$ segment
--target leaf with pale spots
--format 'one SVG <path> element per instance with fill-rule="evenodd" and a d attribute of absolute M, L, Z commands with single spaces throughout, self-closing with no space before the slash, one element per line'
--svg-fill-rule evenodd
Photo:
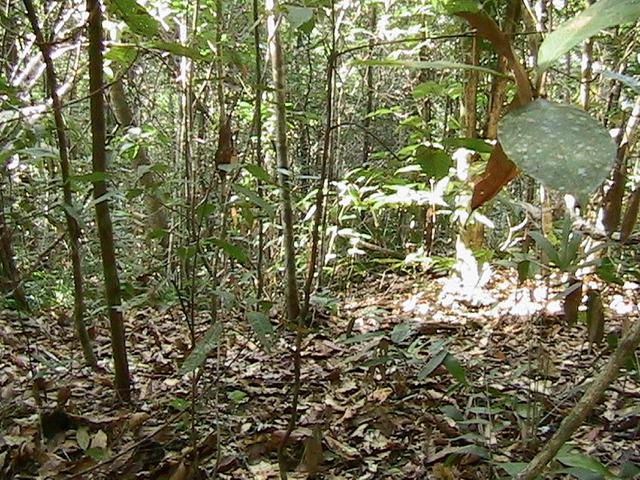
<path fill-rule="evenodd" d="M 565 194 L 572 194 L 582 201 L 601 184 L 608 175 L 615 160 L 616 147 L 607 130 L 585 112 L 569 106 L 556 104 L 542 99 L 539 99 L 506 115 L 500 123 L 498 135 L 500 143 L 510 159 L 525 173 L 539 181 L 544 185 Z"/>

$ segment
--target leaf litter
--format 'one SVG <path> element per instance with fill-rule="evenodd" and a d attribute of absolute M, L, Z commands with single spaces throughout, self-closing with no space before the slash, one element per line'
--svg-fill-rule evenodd
<path fill-rule="evenodd" d="M 542 303 L 533 295 L 549 288 L 542 280 L 522 287 L 508 273 L 500 272 L 482 289 L 491 293 L 492 302 L 470 302 L 445 285 L 449 279 L 395 275 L 373 276 L 342 295 L 334 311 L 319 312 L 303 343 L 302 384 L 298 424 L 289 441 L 286 456 L 291 478 L 362 479 L 385 478 L 475 479 L 504 477 L 518 462 L 529 460 L 553 433 L 610 353 L 606 348 L 589 348 L 585 325 L 568 326 L 552 308 L 553 302 Z M 191 350 L 188 329 L 177 310 L 160 312 L 150 308 L 127 314 L 127 344 L 136 400 L 130 406 L 119 404 L 114 400 L 107 321 L 101 321 L 95 328 L 95 347 L 101 368 L 96 372 L 83 366 L 70 321 L 56 321 L 54 313 L 25 319 L 4 311 L 0 317 L 0 478 L 101 479 L 181 479 L 202 478 L 255 479 L 278 478 L 277 452 L 290 416 L 292 332 L 280 327 L 268 354 L 247 324 L 226 318 L 218 351 L 195 373 L 199 379 L 195 404 L 195 426 L 192 430 L 192 374 L 178 375 Z M 640 383 L 637 372 L 625 371 L 609 390 L 605 400 L 574 436 L 572 446 L 555 467 L 585 466 L 578 454 L 618 472 L 640 463 L 640 408 Z M 611 337 L 622 329 L 623 320 L 638 319 L 637 285 L 607 293 L 617 303 L 627 306 L 623 316 L 609 308 L 606 331 Z M 210 327 L 203 318 L 197 329 L 202 337 Z"/>

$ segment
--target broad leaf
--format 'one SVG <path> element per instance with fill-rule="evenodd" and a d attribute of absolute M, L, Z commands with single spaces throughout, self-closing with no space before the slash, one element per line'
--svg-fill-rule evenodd
<path fill-rule="evenodd" d="M 244 265 L 248 265 L 250 262 L 249 258 L 245 251 L 241 248 L 229 242 L 219 239 L 210 239 L 209 242 L 214 245 L 220 248 L 231 257 L 235 259 L 239 262 Z"/>
<path fill-rule="evenodd" d="M 110 0 L 110 4 L 115 12 L 129 27 L 136 34 L 149 38 L 156 36 L 160 30 L 160 24 L 155 18 L 150 15 L 146 9 L 134 0 Z"/>
<path fill-rule="evenodd" d="M 286 17 L 289 23 L 293 29 L 297 29 L 308 22 L 313 18 L 314 10 L 311 8 L 295 6 L 291 5 L 286 5 Z"/>
<path fill-rule="evenodd" d="M 194 60 L 203 60 L 207 59 L 207 56 L 203 55 L 197 50 L 194 48 L 183 45 L 177 42 L 161 41 L 156 41 L 149 43 L 149 47 L 154 49 L 163 51 L 179 56 L 190 58 Z"/>
<path fill-rule="evenodd" d="M 640 80 L 630 76 L 608 70 L 601 70 L 601 75 L 608 78 L 619 81 L 634 90 L 635 92 L 640 94 Z"/>
<path fill-rule="evenodd" d="M 464 369 L 456 358 L 448 352 L 443 361 L 443 364 L 447 369 L 452 376 L 460 383 L 467 386 L 466 374 Z"/>
<path fill-rule="evenodd" d="M 510 159 L 524 172 L 539 181 L 544 185 L 565 194 L 572 194 L 584 203 L 588 195 L 600 185 L 608 175 L 615 160 L 616 147 L 608 132 L 594 119 L 584 112 L 570 106 L 555 104 L 541 98 L 507 114 L 500 123 L 498 136 L 504 150 Z"/>
<path fill-rule="evenodd" d="M 461 147 L 481 153 L 491 153 L 494 148 L 491 144 L 482 139 L 474 138 L 449 138 L 443 140 L 442 143 L 445 146 L 460 148 Z"/>
<path fill-rule="evenodd" d="M 209 328 L 209 329 L 204 336 L 196 345 L 184 362 L 178 373 L 181 375 L 191 372 L 202 365 L 210 353 L 217 345 L 221 336 L 222 328 L 220 323 L 217 323 Z"/>
<path fill-rule="evenodd" d="M 607 477 L 612 475 L 611 473 L 604 465 L 594 458 L 575 451 L 567 451 L 567 449 L 563 449 L 556 455 L 556 460 L 567 466 L 581 468 L 593 472 L 595 472 Z"/>
<path fill-rule="evenodd" d="M 253 164 L 248 164 L 243 166 L 245 170 L 246 170 L 253 176 L 257 179 L 267 183 L 273 184 L 274 182 L 268 172 L 263 168 L 257 165 Z"/>
<path fill-rule="evenodd" d="M 562 24 L 544 40 L 540 47 L 538 55 L 538 68 L 543 71 L 573 47 L 604 29 L 623 23 L 635 21 L 640 15 L 640 0 L 600 0 L 592 5 L 573 18 Z"/>
<path fill-rule="evenodd" d="M 137 56 L 137 48 L 131 45 L 114 45 L 109 47 L 105 54 L 105 58 L 125 67 L 127 67 L 132 64 L 135 60 Z"/>
<path fill-rule="evenodd" d="M 272 343 L 272 339 L 274 335 L 274 329 L 267 315 L 261 312 L 253 311 L 249 311 L 247 314 L 247 318 L 259 342 L 266 351 L 270 350 Z"/>
<path fill-rule="evenodd" d="M 444 151 L 430 147 L 421 146 L 416 149 L 415 156 L 417 164 L 418 163 L 424 174 L 431 178 L 434 178 L 438 180 L 448 175 L 452 162 L 451 158 Z"/>
<path fill-rule="evenodd" d="M 419 380 L 423 380 L 429 376 L 437 367 L 441 365 L 445 358 L 448 354 L 447 350 L 441 350 L 432 357 L 429 361 L 418 373 L 417 377 Z"/>
<path fill-rule="evenodd" d="M 529 232 L 529 236 L 534 240 L 539 248 L 544 252 L 551 262 L 555 264 L 556 266 L 560 266 L 561 262 L 558 252 L 548 239 L 540 232 L 536 231 L 531 231 L 533 232 Z"/>

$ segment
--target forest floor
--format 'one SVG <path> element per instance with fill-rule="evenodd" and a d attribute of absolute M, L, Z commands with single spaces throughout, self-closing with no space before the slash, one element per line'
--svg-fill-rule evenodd
<path fill-rule="evenodd" d="M 291 478 L 362 479 L 505 479 L 544 444 L 609 356 L 610 348 L 589 348 L 585 324 L 567 326 L 558 313 L 558 303 L 542 281 L 518 287 L 515 279 L 501 271 L 483 288 L 467 294 L 453 279 L 394 275 L 374 276 L 356 285 L 340 297 L 333 309 L 318 313 L 303 343 L 300 417 L 287 452 Z M 96 373 L 82 366 L 70 319 L 54 312 L 22 319 L 6 312 L 0 316 L 0 478 L 161 479 L 214 478 L 236 479 L 278 478 L 277 449 L 290 416 L 293 334 L 280 328 L 270 354 L 259 346 L 246 322 L 228 319 L 222 347 L 208 358 L 197 386 L 195 428 L 192 419 L 192 384 L 189 376 L 178 377 L 177 371 L 190 349 L 189 331 L 178 309 L 163 312 L 150 309 L 127 313 L 127 340 L 135 400 L 129 407 L 115 402 L 110 371 L 110 345 L 106 323 L 97 326 L 95 346 L 103 369 Z M 640 379 L 637 371 L 625 371 L 608 391 L 605 399 L 573 437 L 572 446 L 561 453 L 554 478 L 604 478 L 598 461 L 615 471 L 634 475 L 632 464 L 640 464 Z M 623 321 L 638 320 L 639 284 L 606 289 L 607 332 L 611 338 L 621 331 Z M 208 329 L 204 319 L 199 332 Z"/>

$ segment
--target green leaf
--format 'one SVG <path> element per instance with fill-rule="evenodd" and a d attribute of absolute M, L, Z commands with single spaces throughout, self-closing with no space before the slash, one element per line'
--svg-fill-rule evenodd
<path fill-rule="evenodd" d="M 423 380 L 429 376 L 437 367 L 441 365 L 448 353 L 446 350 L 441 350 L 433 356 L 422 369 L 418 372 L 417 377 L 419 380 Z"/>
<path fill-rule="evenodd" d="M 208 217 L 216 211 L 216 205 L 212 203 L 208 202 L 204 202 L 196 208 L 196 212 L 198 219 L 202 220 Z"/>
<path fill-rule="evenodd" d="M 109 2 L 115 12 L 129 27 L 133 32 L 144 37 L 151 38 L 157 35 L 160 30 L 160 24 L 155 18 L 150 15 L 146 9 L 134 0 L 112 0 Z"/>
<path fill-rule="evenodd" d="M 595 272 L 600 279 L 609 284 L 623 285 L 624 283 L 623 279 L 618 276 L 616 271 L 616 267 L 610 257 L 603 257 Z"/>
<path fill-rule="evenodd" d="M 272 344 L 272 339 L 275 333 L 272 325 L 267 315 L 261 312 L 255 311 L 249 311 L 247 314 L 247 318 L 258 340 L 262 346 L 267 352 L 270 351 Z"/>
<path fill-rule="evenodd" d="M 105 54 L 105 58 L 121 65 L 127 67 L 132 64 L 135 60 L 137 56 L 137 48 L 131 45 L 113 45 L 108 48 Z"/>
<path fill-rule="evenodd" d="M 606 476 L 612 476 L 611 472 L 601 463 L 596 459 L 572 450 L 564 449 L 557 454 L 556 458 L 559 462 L 567 466 L 580 468 Z"/>
<path fill-rule="evenodd" d="M 364 65 L 391 67 L 400 67 L 416 69 L 455 70 L 473 70 L 501 77 L 507 77 L 508 75 L 498 71 L 484 67 L 468 64 L 445 61 L 417 61 L 390 59 L 383 59 L 381 60 L 372 60 L 360 61 L 356 63 Z"/>
<path fill-rule="evenodd" d="M 479 153 L 492 153 L 494 146 L 481 139 L 473 138 L 449 138 L 442 141 L 443 146 L 460 148 L 460 147 L 475 151 Z"/>
<path fill-rule="evenodd" d="M 222 332 L 222 328 L 220 323 L 216 323 L 215 325 L 211 326 L 202 339 L 197 344 L 185 360 L 178 373 L 180 376 L 193 371 L 204 363 L 208 356 L 218 343 Z"/>
<path fill-rule="evenodd" d="M 227 398 L 228 398 L 232 401 L 237 404 L 239 404 L 243 403 L 247 401 L 247 397 L 248 395 L 244 391 L 238 390 L 234 390 L 232 391 L 227 393 Z"/>
<path fill-rule="evenodd" d="M 606 129 L 586 113 L 570 106 L 556 104 L 539 99 L 506 115 L 500 123 L 498 136 L 504 150 L 508 156 L 520 169 L 546 186 L 565 194 L 572 194 L 585 204 L 588 199 L 588 195 L 600 185 L 608 175 L 615 160 L 616 146 Z"/>
<path fill-rule="evenodd" d="M 209 239 L 208 242 L 222 249 L 227 254 L 235 259 L 243 265 L 249 265 L 250 261 L 249 257 L 243 249 L 229 242 L 219 239 Z"/>
<path fill-rule="evenodd" d="M 310 8 L 290 5 L 286 5 L 286 17 L 289 23 L 293 29 L 297 29 L 311 20 L 312 20 L 314 13 L 314 9 Z"/>
<path fill-rule="evenodd" d="M 623 23 L 635 21 L 640 15 L 640 0 L 599 0 L 576 16 L 562 24 L 544 40 L 540 47 L 538 55 L 538 69 L 544 70 L 573 47 L 604 29 Z"/>
<path fill-rule="evenodd" d="M 615 80 L 619 81 L 632 89 L 637 93 L 640 93 L 640 80 L 630 76 L 608 70 L 602 70 L 600 73 L 605 77 Z"/>
<path fill-rule="evenodd" d="M 457 359 L 451 354 L 448 352 L 443 361 L 443 364 L 447 369 L 452 376 L 460 383 L 464 385 L 468 384 L 466 377 L 465 371 Z"/>
<path fill-rule="evenodd" d="M 70 176 L 69 179 L 72 183 L 91 183 L 104 181 L 108 178 L 108 174 L 105 172 L 92 172 L 94 173 L 80 175 Z"/>
<path fill-rule="evenodd" d="M 538 247 L 544 252 L 551 262 L 557 266 L 559 266 L 561 262 L 560 261 L 559 255 L 556 249 L 546 237 L 544 237 L 542 233 L 537 231 L 529 232 L 529 236 L 535 241 Z"/>
<path fill-rule="evenodd" d="M 416 150 L 414 155 L 423 172 L 429 177 L 439 180 L 445 177 L 449 174 L 449 170 L 452 164 L 452 160 L 444 151 L 431 147 L 427 147 L 420 145 Z"/>
<path fill-rule="evenodd" d="M 402 343 L 406 340 L 412 335 L 413 331 L 413 322 L 408 321 L 396 325 L 393 329 L 390 335 L 391 341 L 396 344 Z"/>
<path fill-rule="evenodd" d="M 92 459 L 97 462 L 99 462 L 103 460 L 107 457 L 107 453 L 106 449 L 94 447 L 95 448 L 90 448 L 85 451 L 86 454 Z"/>
<path fill-rule="evenodd" d="M 194 60 L 206 60 L 207 56 L 204 55 L 194 48 L 183 45 L 177 42 L 161 41 L 155 41 L 148 44 L 148 47 L 154 49 L 163 51 L 179 56 L 190 58 Z"/>
<path fill-rule="evenodd" d="M 89 446 L 90 442 L 90 438 L 87 427 L 79 427 L 76 433 L 76 440 L 79 447 L 83 450 L 87 450 Z"/>
<path fill-rule="evenodd" d="M 496 464 L 496 466 L 503 469 L 512 477 L 514 477 L 522 471 L 529 464 L 525 462 L 509 462 L 507 463 L 500 463 Z"/>
<path fill-rule="evenodd" d="M 250 202 L 261 208 L 270 215 L 275 212 L 274 207 L 266 201 L 257 193 L 247 188 L 240 185 L 234 184 L 233 188 L 235 192 L 242 196 Z"/>
<path fill-rule="evenodd" d="M 477 0 L 432 0 L 432 3 L 436 9 L 442 12 L 449 14 L 453 14 L 461 12 L 477 12 L 482 8 Z"/>
<path fill-rule="evenodd" d="M 257 179 L 262 181 L 266 183 L 273 184 L 274 182 L 270 175 L 266 170 L 259 166 L 254 164 L 248 164 L 243 167 L 253 176 Z"/>
<path fill-rule="evenodd" d="M 414 89 L 412 93 L 414 99 L 421 99 L 427 97 L 434 96 L 438 96 L 442 95 L 446 86 L 439 82 L 432 81 L 429 81 L 418 84 Z"/>

